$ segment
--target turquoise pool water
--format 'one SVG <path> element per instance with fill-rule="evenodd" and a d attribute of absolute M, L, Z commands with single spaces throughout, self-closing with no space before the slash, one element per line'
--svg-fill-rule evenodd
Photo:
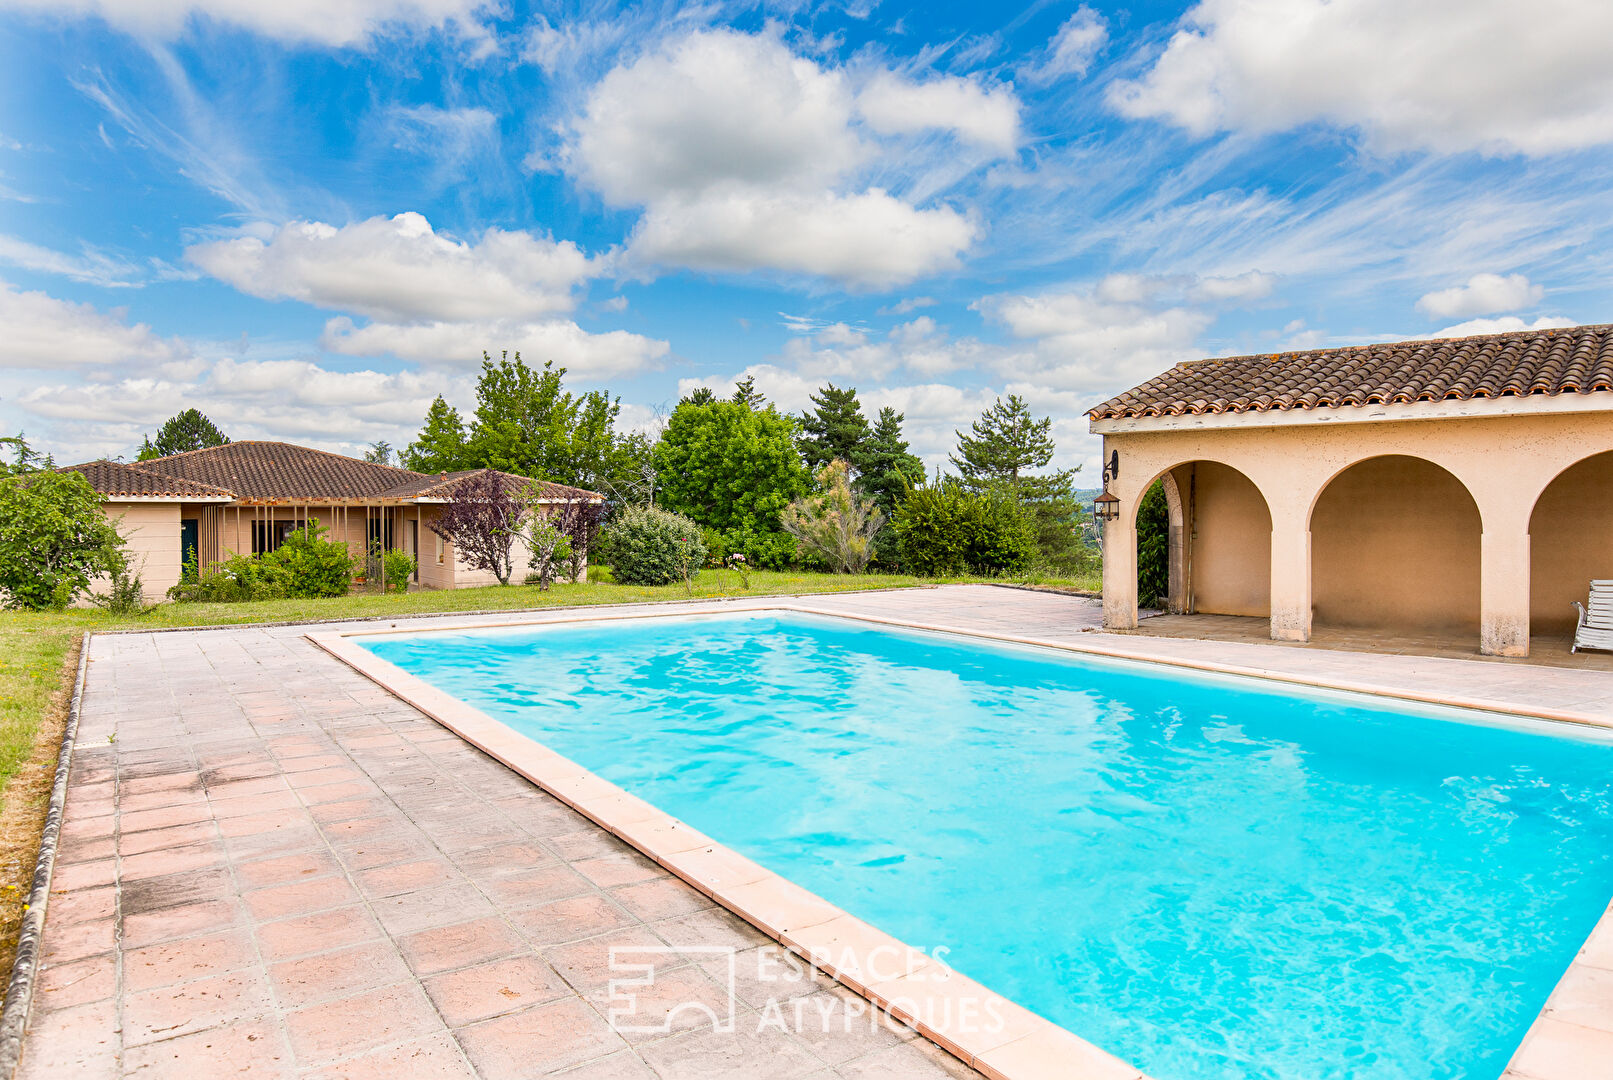
<path fill-rule="evenodd" d="M 947 946 L 952 966 L 1162 1079 L 1496 1077 L 1613 893 L 1613 746 L 1557 725 L 1501 725 L 1461 711 L 1386 707 L 1373 699 L 1281 689 L 1260 683 L 818 617 L 771 613 L 356 639 L 367 648 L 562 753 L 898 938 L 920 947 Z"/>

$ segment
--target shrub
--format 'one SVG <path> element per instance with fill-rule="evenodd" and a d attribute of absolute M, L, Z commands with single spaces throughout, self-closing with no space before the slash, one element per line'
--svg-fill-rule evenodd
<path fill-rule="evenodd" d="M 572 541 L 556 521 L 546 514 L 536 513 L 532 515 L 526 540 L 530 555 L 528 565 L 534 572 L 525 579 L 525 584 L 537 584 L 541 591 L 548 589 L 555 577 L 558 567 L 569 559 Z"/>
<path fill-rule="evenodd" d="M 393 549 L 385 552 L 383 556 L 383 571 L 384 589 L 388 588 L 400 592 L 406 591 L 408 583 L 416 568 L 416 559 L 407 552 L 400 549 Z"/>
<path fill-rule="evenodd" d="M 232 555 L 225 560 L 196 571 L 189 581 L 184 579 L 167 592 L 171 599 L 188 602 L 216 602 L 231 603 L 285 598 L 286 594 L 281 566 L 251 555 Z"/>
<path fill-rule="evenodd" d="M 921 576 L 940 576 L 972 571 L 987 574 L 1011 574 L 1024 570 L 1036 554 L 1035 521 L 1010 491 L 993 488 L 973 493 L 951 480 L 912 489 L 898 507 L 895 525 L 898 547 L 904 567 Z"/>
<path fill-rule="evenodd" d="M 261 556 L 269 576 L 280 582 L 286 596 L 296 598 L 342 597 L 348 593 L 355 562 L 346 544 L 325 539 L 326 530 L 317 525 L 310 525 L 291 532 L 276 550 Z M 390 575 L 391 567 L 390 555 L 398 554 L 408 561 L 408 569 L 404 574 L 404 581 L 413 569 L 413 560 L 401 552 L 387 552 L 383 557 L 383 573 Z"/>
<path fill-rule="evenodd" d="M 696 576 L 706 560 L 706 548 L 699 526 L 686 517 L 654 507 L 627 507 L 622 510 L 607 531 L 615 579 L 623 584 L 638 585 L 664 585 Z"/>
<path fill-rule="evenodd" d="M 146 605 L 142 575 L 132 570 L 126 555 L 120 552 L 116 564 L 109 572 L 109 588 L 105 594 L 92 594 L 91 599 L 94 604 L 115 615 L 143 615 L 154 609 L 155 605 Z"/>
<path fill-rule="evenodd" d="M 783 527 L 806 549 L 816 553 L 840 573 L 863 573 L 874 552 L 873 539 L 885 524 L 885 515 L 872 500 L 852 491 L 849 466 L 844 460 L 835 460 L 824 466 L 817 475 L 818 491 L 794 502 L 785 508 L 781 519 Z"/>
<path fill-rule="evenodd" d="M 1138 603 L 1144 607 L 1153 607 L 1169 594 L 1169 512 L 1162 482 L 1157 481 L 1148 488 L 1139 504 L 1137 523 L 1138 553 Z"/>

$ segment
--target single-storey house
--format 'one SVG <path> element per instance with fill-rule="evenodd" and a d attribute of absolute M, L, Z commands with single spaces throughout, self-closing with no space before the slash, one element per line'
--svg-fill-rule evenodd
<path fill-rule="evenodd" d="M 497 584 L 492 574 L 465 566 L 452 545 L 430 530 L 454 486 L 472 472 L 425 474 L 282 442 L 242 441 L 130 464 L 103 460 L 68 467 L 84 476 L 102 498 L 105 514 L 120 519 L 128 550 L 149 595 L 160 596 L 179 580 L 184 561 L 193 554 L 203 567 L 232 555 L 274 550 L 291 531 L 308 521 L 326 529 L 329 538 L 344 541 L 358 558 L 375 545 L 407 551 L 417 558 L 416 580 L 421 587 L 444 589 Z M 604 502 L 603 495 L 579 488 L 496 473 L 512 491 L 526 491 L 535 483 L 540 490 L 539 503 Z M 518 539 L 515 553 L 516 581 L 524 574 L 528 554 Z"/>
<path fill-rule="evenodd" d="M 1532 634 L 1560 633 L 1572 626 L 1591 580 L 1613 578 L 1613 326 L 1601 325 L 1186 362 L 1088 411 L 1091 431 L 1103 436 L 1105 478 L 1104 625 L 1123 630 L 1137 626 L 1137 513 L 1140 500 L 1157 479 L 1169 506 L 1169 606 L 1171 610 L 1267 617 L 1274 640 L 1309 641 L 1313 626 L 1363 627 L 1395 632 L 1471 632 L 1486 655 L 1527 656 Z"/>

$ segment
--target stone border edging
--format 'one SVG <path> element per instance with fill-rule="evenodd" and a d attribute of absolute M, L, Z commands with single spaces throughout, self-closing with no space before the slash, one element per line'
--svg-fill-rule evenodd
<path fill-rule="evenodd" d="M 21 925 L 12 973 L 0 1017 L 0 1078 L 11 1080 L 20 1062 L 24 1036 L 37 980 L 39 953 L 63 818 L 73 751 L 79 722 L 92 632 L 86 630 L 82 636 L 76 678 L 59 752 L 54 781 L 25 914 Z"/>

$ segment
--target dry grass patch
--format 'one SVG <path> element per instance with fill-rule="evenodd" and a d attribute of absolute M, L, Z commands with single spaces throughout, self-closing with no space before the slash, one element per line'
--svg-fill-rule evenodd
<path fill-rule="evenodd" d="M 52 788 L 62 735 L 67 720 L 80 649 L 80 634 L 68 630 L 30 631 L 0 628 L 0 988 L 9 984 L 19 931 L 30 889 Z"/>

